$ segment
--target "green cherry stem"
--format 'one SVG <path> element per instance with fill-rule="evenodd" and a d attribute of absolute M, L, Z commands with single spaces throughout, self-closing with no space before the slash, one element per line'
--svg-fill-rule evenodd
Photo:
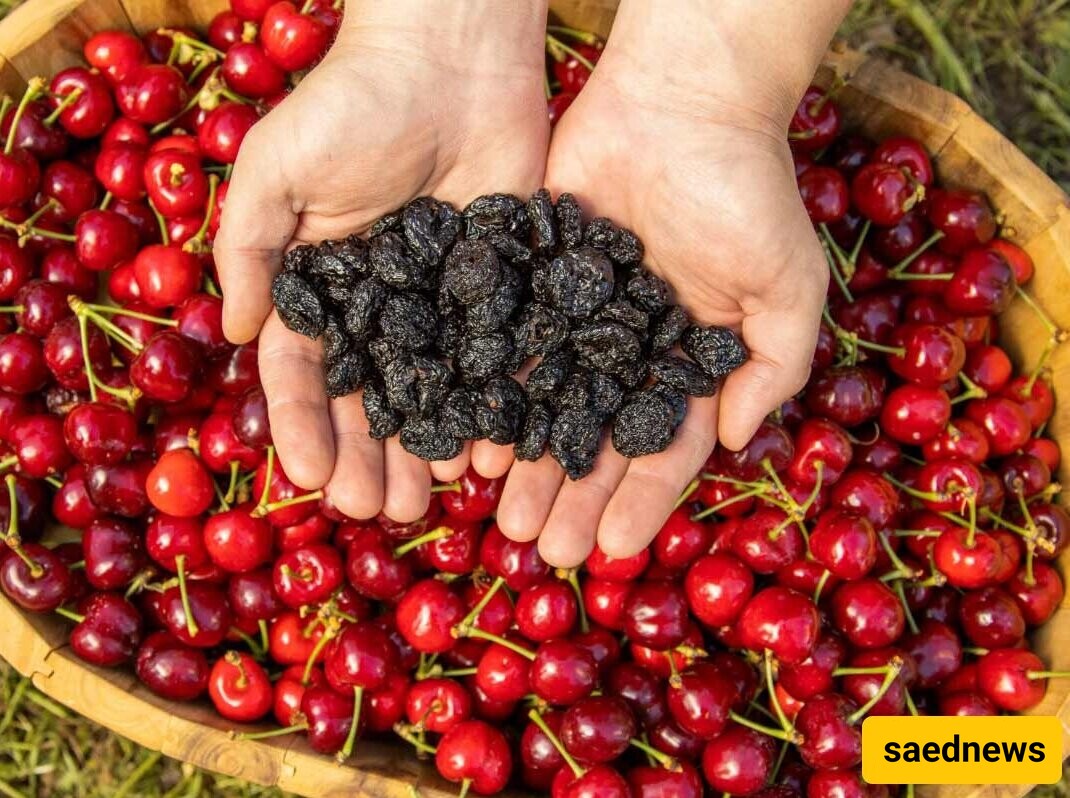
<path fill-rule="evenodd" d="M 744 726 L 752 730 L 773 738 L 787 741 L 797 744 L 802 742 L 801 736 L 794 729 L 790 730 L 779 729 L 763 725 L 749 719 L 732 710 L 729 714 L 730 718 L 739 725 Z"/>
<path fill-rule="evenodd" d="M 357 686 L 353 687 L 354 699 L 354 707 L 349 731 L 347 737 L 343 746 L 336 756 L 336 759 L 340 764 L 345 762 L 352 754 L 358 734 L 362 709 L 364 688 Z"/>
<path fill-rule="evenodd" d="M 192 637 L 199 633 L 199 628 L 193 615 L 189 599 L 185 569 L 186 555 L 178 555 L 175 559 L 181 602 L 186 620 L 186 626 L 188 634 Z"/>
<path fill-rule="evenodd" d="M 560 754 L 576 778 L 583 776 L 585 772 L 575 758 L 570 754 L 561 741 L 550 728 L 538 710 L 532 708 L 528 713 L 528 717 L 548 739 L 554 747 Z"/>
<path fill-rule="evenodd" d="M 889 662 L 885 676 L 878 690 L 866 703 L 847 718 L 847 722 L 851 725 L 858 723 L 883 697 L 894 681 L 898 676 L 902 668 L 902 660 L 898 657 L 893 657 Z"/>
<path fill-rule="evenodd" d="M 443 525 L 436 528 L 412 540 L 406 542 L 395 549 L 393 553 L 395 558 L 399 558 L 425 544 L 449 537 L 454 534 L 454 528 Z"/>
<path fill-rule="evenodd" d="M 4 153 L 10 155 L 14 149 L 17 137 L 18 128 L 22 118 L 30 104 L 41 94 L 45 86 L 45 80 L 40 77 L 33 77 L 28 81 L 26 89 L 13 115 L 4 148 Z"/>
<path fill-rule="evenodd" d="M 485 631 L 476 627 L 472 627 L 465 632 L 462 636 L 483 640 L 500 645 L 533 662 L 535 658 L 535 653 L 503 637 Z"/>
<path fill-rule="evenodd" d="M 905 270 L 922 254 L 944 237 L 944 234 L 940 231 L 936 231 L 917 248 L 889 270 L 888 276 L 894 279 L 899 279 Z M 924 279 L 932 279 L 930 276 Z"/>
<path fill-rule="evenodd" d="M 60 616 L 79 624 L 85 620 L 85 616 L 70 610 L 63 607 L 59 607 L 55 611 L 56 614 Z"/>
<path fill-rule="evenodd" d="M 454 628 L 455 635 L 459 637 L 468 636 L 474 629 L 474 625 L 482 612 L 493 598 L 495 594 L 505 586 L 506 581 L 504 577 L 499 576 L 495 580 L 472 609 L 469 612 Z"/>

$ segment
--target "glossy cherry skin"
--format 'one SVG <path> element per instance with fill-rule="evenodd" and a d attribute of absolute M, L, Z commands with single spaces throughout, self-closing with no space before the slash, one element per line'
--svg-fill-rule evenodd
<path fill-rule="evenodd" d="M 140 532 L 131 522 L 110 518 L 101 518 L 90 524 L 83 534 L 83 543 L 86 576 L 92 586 L 98 590 L 118 590 L 127 586 L 145 565 L 145 556 Z"/>
<path fill-rule="evenodd" d="M 235 404 L 232 413 L 232 422 L 235 434 L 242 443 L 254 449 L 261 448 L 271 443 L 270 427 L 268 419 L 266 397 L 262 388 L 257 384 L 242 393 Z"/>
<path fill-rule="evenodd" d="M 334 754 L 341 750 L 351 729 L 355 702 L 355 695 L 338 693 L 327 685 L 309 686 L 301 699 L 301 713 L 308 722 L 308 743 L 315 751 L 326 754 Z"/>
<path fill-rule="evenodd" d="M 300 13 L 295 5 L 287 0 L 282 0 L 271 5 L 264 15 L 260 35 L 260 42 L 268 56 L 279 67 L 288 72 L 303 70 L 315 63 L 327 49 L 330 39 L 330 29 L 314 16 Z"/>
<path fill-rule="evenodd" d="M 228 102 L 223 102 L 206 116 L 198 131 L 198 141 L 204 154 L 218 163 L 231 164 L 236 161 L 239 148 L 246 134 L 260 118 L 255 108 L 250 105 Z"/>
<path fill-rule="evenodd" d="M 744 607 L 736 625 L 742 645 L 755 651 L 762 651 L 768 648 L 782 661 L 789 664 L 801 662 L 811 653 L 817 640 L 819 628 L 819 620 L 816 606 L 805 596 L 787 588 L 772 586 L 757 592 Z"/>
<path fill-rule="evenodd" d="M 373 622 L 366 621 L 356 624 L 348 625 L 330 647 L 324 665 L 324 670 L 328 683 L 339 692 L 347 692 L 349 688 L 357 687 L 374 691 L 385 686 L 389 677 L 398 669 L 398 656 L 396 648 L 385 631 Z"/>
<path fill-rule="evenodd" d="M 70 640 L 72 650 L 83 660 L 102 667 L 114 667 L 129 661 L 137 651 L 141 639 L 142 621 L 140 613 L 131 603 L 117 593 L 96 593 L 80 606 L 83 618 L 71 631 Z"/>
<path fill-rule="evenodd" d="M 168 700 L 181 701 L 191 701 L 202 695 L 207 688 L 210 670 L 206 656 L 201 650 L 185 645 L 167 631 L 158 631 L 148 636 L 137 651 L 135 667 L 138 678 L 153 692 Z"/>
<path fill-rule="evenodd" d="M 860 168 L 851 181 L 851 200 L 861 214 L 878 226 L 890 226 L 898 223 L 923 195 L 920 185 L 902 168 L 888 163 L 872 162 Z"/>
<path fill-rule="evenodd" d="M 933 555 L 936 566 L 948 579 L 949 583 L 957 587 L 966 588 L 976 588 L 986 586 L 994 579 L 1001 564 L 1002 552 L 997 541 L 990 536 L 982 532 L 977 533 L 971 546 L 966 529 L 956 527 L 942 532 L 933 547 Z"/>
<path fill-rule="evenodd" d="M 685 762 L 679 762 L 675 768 L 670 769 L 658 766 L 643 765 L 631 768 L 627 777 L 633 798 L 701 798 L 704 794 L 701 776 L 694 766 Z"/>
<path fill-rule="evenodd" d="M 734 555 L 722 552 L 706 555 L 694 562 L 687 572 L 684 583 L 685 592 L 692 612 L 698 619 L 711 628 L 716 628 L 734 622 L 741 612 L 753 593 L 754 585 L 753 573 Z"/>
<path fill-rule="evenodd" d="M 890 645 L 902 635 L 905 624 L 904 610 L 897 596 L 887 586 L 875 579 L 865 579 L 842 584 L 832 596 L 832 615 L 837 626 L 855 646 L 866 648 L 874 648 Z"/>
<path fill-rule="evenodd" d="M 439 653 L 449 650 L 456 641 L 450 631 L 465 617 L 466 609 L 460 596 L 444 583 L 433 579 L 426 579 L 411 586 L 397 605 L 396 617 L 397 627 L 403 638 L 418 651 L 426 653 Z"/>
<path fill-rule="evenodd" d="M 977 665 L 977 675 L 978 685 L 983 694 L 1000 709 L 1011 712 L 1022 712 L 1035 706 L 1043 700 L 1047 687 L 1047 678 L 1031 675 L 1047 671 L 1042 659 L 1028 649 L 1006 648 L 990 651 L 979 659 Z"/>
<path fill-rule="evenodd" d="M 810 535 L 811 552 L 816 560 L 821 563 L 835 575 L 845 580 L 857 580 L 866 575 L 877 563 L 879 543 L 872 522 L 861 516 L 836 510 L 828 510 L 819 515 Z"/>
<path fill-rule="evenodd" d="M 145 197 L 146 193 L 143 173 L 146 157 L 146 151 L 138 145 L 124 143 L 110 146 L 103 149 L 97 158 L 94 167 L 94 173 L 98 181 L 115 197 L 130 202 L 135 202 Z"/>
<path fill-rule="evenodd" d="M 926 388 L 908 383 L 893 389 L 888 395 L 881 413 L 881 427 L 888 436 L 902 443 L 913 444 L 923 444 L 937 435 L 945 428 L 950 418 L 951 407 L 948 395 L 938 388 Z"/>
<path fill-rule="evenodd" d="M 648 581 L 636 585 L 629 593 L 624 604 L 624 630 L 631 641 L 656 650 L 667 650 L 681 643 L 687 635 L 688 611 L 686 595 L 681 587 L 668 582 Z"/>
<path fill-rule="evenodd" d="M 157 244 L 141 249 L 134 261 L 134 274 L 144 302 L 155 309 L 177 306 L 190 297 L 200 288 L 202 277 L 201 265 L 195 256 L 174 245 L 163 245 Z"/>
<path fill-rule="evenodd" d="M 34 393 L 42 389 L 49 380 L 49 372 L 40 341 L 24 331 L 5 334 L 0 340 L 0 387 L 9 392 L 22 395 Z"/>
<path fill-rule="evenodd" d="M 707 783 L 717 792 L 725 792 L 735 795 L 748 795 L 756 792 L 764 786 L 775 761 L 776 752 L 772 739 L 748 728 L 732 724 L 723 734 L 709 742 L 703 751 L 702 766 Z"/>
<path fill-rule="evenodd" d="M 376 527 L 362 527 L 354 530 L 346 548 L 346 573 L 350 584 L 362 595 L 378 601 L 396 601 L 414 580 L 412 557 L 395 557 L 390 540 L 382 530 Z"/>
<path fill-rule="evenodd" d="M 136 122 L 150 126 L 162 123 L 177 115 L 185 105 L 189 96 L 189 87 L 181 73 L 173 67 L 163 64 L 143 64 L 130 71 L 118 84 L 116 92 L 117 103 L 123 114 Z"/>
<path fill-rule="evenodd" d="M 964 411 L 965 417 L 983 428 L 988 439 L 992 454 L 999 456 L 1011 454 L 1022 446 L 1030 438 L 1032 427 L 1028 418 L 1021 406 L 1012 400 L 1000 397 L 969 400 Z"/>
<path fill-rule="evenodd" d="M 890 338 L 889 345 L 903 348 L 903 356 L 891 355 L 887 361 L 890 368 L 901 377 L 924 387 L 937 388 L 957 376 L 966 361 L 966 349 L 961 339 L 944 329 L 935 325 L 909 324 L 900 326 Z"/>
<path fill-rule="evenodd" d="M 618 757 L 629 747 L 629 741 L 637 731 L 634 717 L 626 702 L 618 697 L 608 696 L 587 697 L 573 705 L 565 712 L 560 733 L 561 740 L 569 752 L 580 760 L 597 763 L 609 762 Z"/>
<path fill-rule="evenodd" d="M 458 480 L 458 490 L 446 490 L 440 496 L 443 510 L 448 515 L 463 521 L 475 522 L 484 520 L 492 515 L 498 504 L 504 484 L 504 479 L 488 479 L 481 476 L 469 467 Z"/>
<path fill-rule="evenodd" d="M 1043 624 L 1054 614 L 1064 595 L 1064 587 L 1058 572 L 1046 563 L 1035 560 L 1033 564 L 1032 579 L 1025 570 L 1018 571 L 1005 585 L 1005 589 L 1012 595 L 1028 625 L 1035 626 Z"/>
<path fill-rule="evenodd" d="M 734 683 L 714 665 L 700 662 L 680 674 L 678 681 L 671 681 L 667 693 L 667 705 L 672 718 L 684 731 L 706 740 L 712 739 L 723 731 L 729 720 L 729 713 L 739 697 Z"/>
<path fill-rule="evenodd" d="M 766 420 L 761 425 L 744 448 L 736 452 L 723 449 L 718 450 L 718 458 L 726 473 L 738 479 L 747 480 L 755 480 L 767 475 L 763 462 L 768 461 L 770 467 L 778 473 L 784 471 L 790 463 L 794 453 L 794 446 L 791 436 L 782 425 Z"/>
<path fill-rule="evenodd" d="M 991 587 L 965 593 L 959 607 L 959 614 L 962 628 L 973 644 L 981 648 L 992 649 L 1014 646 L 1025 635 L 1026 623 L 1021 611 L 1011 595 L 1000 589 Z"/>
<path fill-rule="evenodd" d="M 67 153 L 70 145 L 70 138 L 61 125 L 54 124 L 46 125 L 45 120 L 51 115 L 53 108 L 47 99 L 39 99 L 27 105 L 19 121 L 15 135 L 14 148 L 26 151 L 42 161 L 49 161 L 61 158 Z M 3 118 L 0 124 L 0 132 L 5 140 L 10 133 L 14 118 L 15 110 L 14 106 Z"/>
<path fill-rule="evenodd" d="M 138 65 L 146 62 L 147 54 L 141 41 L 135 36 L 124 31 L 104 31 L 91 36 L 83 47 L 83 53 L 88 63 L 100 71 L 110 82 L 115 83 L 121 80 Z"/>
<path fill-rule="evenodd" d="M 846 428 L 857 426 L 880 415 L 883 401 L 883 392 L 870 374 L 863 367 L 832 367 L 813 376 L 805 394 L 806 405 L 812 414 L 829 419 Z"/>
<path fill-rule="evenodd" d="M 262 666 L 248 654 L 231 651 L 215 662 L 209 677 L 208 692 L 216 711 L 224 718 L 237 722 L 249 723 L 258 720 L 272 709 L 274 695 L 268 675 Z"/>
<path fill-rule="evenodd" d="M 59 523 L 74 529 L 84 529 L 100 515 L 100 511 L 93 503 L 89 496 L 85 480 L 85 468 L 77 464 L 67 470 L 63 484 L 53 495 L 51 509 L 52 515 Z"/>
<path fill-rule="evenodd" d="M 41 414 L 26 417 L 16 422 L 12 432 L 12 438 L 21 471 L 27 476 L 39 479 L 61 472 L 73 461 L 65 443 L 63 433 L 63 422 L 55 416 Z"/>
<path fill-rule="evenodd" d="M 841 127 L 840 111 L 836 103 L 831 101 L 827 91 L 817 86 L 810 86 L 804 94 L 798 105 L 789 125 L 789 137 L 793 150 L 804 152 L 815 152 L 828 146 L 836 139 Z"/>
<path fill-rule="evenodd" d="M 0 235 L 0 299 L 7 302 L 13 299 L 21 288 L 33 276 L 35 267 L 34 261 L 29 252 L 24 248 L 19 246 L 13 237 L 6 235 Z"/>
<path fill-rule="evenodd" d="M 502 733 L 485 722 L 477 720 L 467 720 L 451 728 L 439 742 L 435 758 L 436 767 L 441 775 L 449 781 L 469 783 L 474 791 L 482 795 L 492 795 L 504 789 L 512 773 L 512 755 L 508 742 Z"/>
<path fill-rule="evenodd" d="M 919 632 L 908 636 L 904 641 L 903 647 L 916 665 L 916 684 L 923 689 L 931 689 L 941 684 L 960 668 L 962 661 L 963 652 L 958 634 L 947 624 L 930 619 L 921 622 Z"/>
<path fill-rule="evenodd" d="M 952 279 L 947 283 L 943 296 L 944 302 L 950 310 L 963 315 L 995 315 L 1005 310 L 1014 296 L 1016 285 L 1013 271 L 1002 255 L 990 249 L 978 248 L 969 250 L 963 254 Z"/>
<path fill-rule="evenodd" d="M 998 226 L 986 199 L 980 194 L 964 190 L 946 189 L 934 189 L 928 193 L 926 206 L 928 218 L 933 227 L 944 234 L 937 245 L 941 250 L 953 254 L 961 253 L 968 248 L 985 244 L 993 238 Z"/>
<path fill-rule="evenodd" d="M 932 183 L 934 175 L 930 159 L 922 144 L 916 140 L 908 137 L 890 137 L 879 143 L 872 153 L 872 161 L 887 163 L 907 170 L 917 182 L 927 186 Z"/>
<path fill-rule="evenodd" d="M 75 226 L 75 252 L 80 263 L 87 269 L 93 271 L 104 271 L 135 256 L 139 242 L 137 228 L 129 221 L 114 210 L 102 210 L 96 209 L 87 211 L 80 216 Z"/>
<path fill-rule="evenodd" d="M 555 776 L 551 786 L 551 795 L 556 798 L 628 798 L 630 791 L 628 784 L 618 771 L 608 765 L 598 764 L 587 768 L 582 775 L 577 777 L 569 767 L 562 767 Z"/>
<path fill-rule="evenodd" d="M 519 630 L 525 637 L 536 642 L 543 642 L 556 638 L 567 636 L 575 625 L 578 614 L 578 606 L 575 593 L 569 585 L 562 581 L 554 581 L 535 586 L 519 594 L 516 605 L 516 622 Z"/>
<path fill-rule="evenodd" d="M 86 470 L 86 484 L 89 496 L 93 503 L 103 511 L 128 518 L 136 518 L 145 514 L 151 507 L 145 489 L 146 480 L 153 463 L 149 458 L 139 457 L 110 466 L 93 466 Z"/>
<path fill-rule="evenodd" d="M 110 88 L 102 75 L 81 67 L 72 67 L 57 73 L 49 85 L 53 104 L 56 108 L 64 98 L 75 91 L 79 91 L 79 97 L 68 105 L 59 116 L 59 122 L 70 135 L 82 139 L 92 138 L 100 135 L 112 121 L 115 111 Z"/>
<path fill-rule="evenodd" d="M 242 42 L 235 45 L 227 50 L 222 66 L 222 73 L 228 86 L 243 96 L 253 99 L 265 99 L 279 94 L 284 91 L 286 83 L 286 75 L 264 51 L 259 44 Z"/>
<path fill-rule="evenodd" d="M 757 574 L 770 574 L 786 566 L 803 555 L 805 551 L 805 542 L 798 527 L 789 522 L 787 515 L 781 509 L 770 507 L 760 507 L 752 515 L 741 518 L 728 544 L 728 549 Z"/>
<path fill-rule="evenodd" d="M 532 663 L 527 657 L 509 648 L 493 643 L 485 649 L 478 662 L 475 682 L 486 696 L 495 701 L 505 703 L 516 703 L 529 693 L 530 674 Z"/>
<path fill-rule="evenodd" d="M 849 187 L 841 171 L 831 167 L 815 166 L 806 170 L 798 179 L 798 187 L 805 208 L 813 224 L 830 223 L 838 220 L 846 214 L 850 203 Z"/>
<path fill-rule="evenodd" d="M 844 696 L 835 693 L 814 697 L 806 703 L 795 719 L 796 730 L 803 736 L 803 742 L 797 747 L 804 762 L 814 768 L 848 768 L 856 766 L 861 761 L 861 731 L 849 722 L 849 717 L 857 708 L 855 704 Z"/>
<path fill-rule="evenodd" d="M 165 331 L 154 334 L 131 365 L 130 379 L 147 397 L 164 402 L 178 402 L 189 396 L 193 382 L 200 370 L 199 356 L 192 341 L 174 332 Z"/>
<path fill-rule="evenodd" d="M 480 547 L 480 563 L 492 577 L 500 576 L 506 579 L 507 586 L 516 593 L 547 580 L 550 576 L 551 568 L 538 554 L 537 541 L 515 542 L 505 537 L 496 524 L 492 524 L 485 532 Z"/>
<path fill-rule="evenodd" d="M 270 525 L 265 519 L 251 516 L 252 505 L 245 504 L 211 516 L 204 522 L 204 540 L 206 551 L 216 565 L 231 573 L 242 573 L 251 571 L 269 562 L 273 551 L 274 536 Z"/>
<path fill-rule="evenodd" d="M 541 644 L 535 652 L 535 658 L 531 665 L 529 680 L 532 692 L 551 704 L 566 706 L 588 696 L 595 687 L 598 679 L 598 669 L 594 658 L 589 651 L 577 644 L 566 640 L 550 640 Z"/>
<path fill-rule="evenodd" d="M 472 703 L 470 695 L 458 682 L 443 678 L 431 678 L 415 682 L 409 690 L 406 699 L 406 714 L 409 724 L 419 724 L 425 729 L 434 733 L 443 734 L 462 722 L 469 719 L 472 714 Z"/>
<path fill-rule="evenodd" d="M 160 511 L 176 517 L 196 517 L 205 512 L 215 500 L 215 490 L 213 481 L 200 459 L 190 448 L 168 450 L 161 456 L 149 472 L 146 483 L 146 492 L 151 503 Z"/>
<path fill-rule="evenodd" d="M 4 547 L 0 551 L 0 587 L 5 595 L 25 610 L 44 613 L 53 611 L 67 600 L 72 588 L 72 578 L 68 567 L 56 553 L 38 544 L 28 542 L 21 544 L 21 549 L 26 558 L 33 563 L 33 568 L 23 559 Z"/>
<path fill-rule="evenodd" d="M 193 632 L 189 629 L 186 615 L 178 586 L 168 588 L 159 599 L 162 620 L 167 630 L 184 643 L 199 648 L 212 648 L 223 642 L 230 630 L 232 615 L 224 593 L 213 585 L 201 582 L 192 582 L 187 585 L 190 610 L 196 625 Z"/>
<path fill-rule="evenodd" d="M 284 604 L 294 609 L 317 604 L 327 599 L 343 582 L 343 563 L 337 550 L 326 544 L 313 544 L 308 546 L 281 554 L 274 562 L 274 584 L 276 593 Z"/>
<path fill-rule="evenodd" d="M 585 563 L 587 573 L 596 578 L 624 582 L 636 580 L 645 570 L 650 561 L 651 555 L 649 549 L 644 549 L 632 557 L 620 559 L 610 557 L 596 547 L 588 557 Z"/>
<path fill-rule="evenodd" d="M 0 206 L 5 208 L 23 204 L 32 198 L 38 189 L 41 175 L 40 165 L 34 156 L 22 148 L 6 153 L 0 153 Z"/>

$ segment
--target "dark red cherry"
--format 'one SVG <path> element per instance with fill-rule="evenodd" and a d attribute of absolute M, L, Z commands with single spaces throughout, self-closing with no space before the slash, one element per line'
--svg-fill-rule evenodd
<path fill-rule="evenodd" d="M 691 610 L 698 619 L 711 628 L 717 628 L 734 622 L 753 593 L 754 581 L 752 572 L 734 555 L 722 551 L 703 556 L 691 566 L 686 575 L 684 587 Z"/>
<path fill-rule="evenodd" d="M 398 630 L 407 642 L 419 651 L 426 653 L 440 653 L 451 649 L 456 641 L 452 634 L 453 629 L 466 615 L 465 605 L 459 595 L 443 582 L 431 578 L 412 585 L 406 592 L 397 606 L 396 618 Z"/>
<path fill-rule="evenodd" d="M 723 734 L 707 743 L 702 755 L 702 768 L 708 784 L 718 793 L 724 792 L 734 795 L 748 795 L 756 792 L 765 785 L 774 765 L 777 752 L 772 739 L 748 728 L 733 724 Z"/>
<path fill-rule="evenodd" d="M 757 592 L 744 607 L 737 624 L 741 645 L 756 651 L 762 651 L 768 648 L 781 660 L 789 664 L 801 662 L 811 653 L 816 642 L 819 628 L 819 621 L 816 606 L 807 597 L 787 588 L 772 586 Z"/>
<path fill-rule="evenodd" d="M 206 656 L 201 650 L 188 646 L 167 631 L 158 631 L 146 638 L 137 652 L 135 667 L 138 678 L 153 692 L 168 700 L 181 701 L 191 701 L 202 695 L 207 688 L 210 670 Z"/>
<path fill-rule="evenodd" d="M 798 187 L 805 208 L 813 224 L 825 224 L 839 220 L 846 214 L 850 203 L 849 189 L 846 179 L 838 169 L 824 166 L 813 166 L 802 173 L 798 180 Z"/>
<path fill-rule="evenodd" d="M 78 91 L 77 99 L 67 103 L 59 116 L 59 122 L 68 133 L 79 139 L 93 138 L 100 135 L 108 127 L 115 113 L 111 90 L 103 76 L 83 67 L 71 67 L 56 74 L 50 84 L 51 101 L 56 108 L 71 94 Z"/>
<path fill-rule="evenodd" d="M 878 226 L 886 227 L 898 223 L 925 195 L 924 186 L 911 175 L 909 170 L 884 162 L 870 162 L 859 169 L 852 178 L 851 189 L 851 200 L 861 214 Z"/>
<path fill-rule="evenodd" d="M 882 430 L 890 437 L 902 443 L 921 445 L 935 437 L 946 427 L 951 415 L 950 401 L 946 393 L 938 388 L 926 388 L 910 383 L 897 386 L 887 396 L 880 414 Z"/>
<path fill-rule="evenodd" d="M 138 650 L 142 632 L 142 618 L 137 609 L 118 593 L 95 593 L 79 607 L 83 618 L 72 630 L 70 636 L 71 648 L 79 658 L 92 664 L 103 667 L 115 667 L 130 660 Z"/>
<path fill-rule="evenodd" d="M 87 465 L 110 465 L 120 462 L 132 449 L 137 433 L 137 422 L 132 414 L 114 405 L 97 402 L 77 405 L 67 416 L 64 422 L 64 437 L 68 448 L 75 458 Z"/>
<path fill-rule="evenodd" d="M 43 613 L 53 611 L 68 600 L 72 587 L 72 578 L 69 569 L 55 552 L 36 543 L 28 542 L 21 544 L 18 552 L 10 551 L 6 546 L 0 550 L 0 589 L 9 598 L 25 610 Z"/>
<path fill-rule="evenodd" d="M 1042 661 L 1037 655 L 1026 649 L 1006 648 L 989 651 L 978 660 L 977 667 L 978 686 L 984 695 L 1001 709 L 1010 712 L 1022 712 L 1035 706 L 1043 700 L 1047 687 L 1047 670 Z"/>
<path fill-rule="evenodd" d="M 789 125 L 789 140 L 794 150 L 802 152 L 816 152 L 826 147 L 836 139 L 841 127 L 841 121 L 839 109 L 826 90 L 816 86 L 810 86 L 797 107 Z"/>
<path fill-rule="evenodd" d="M 952 254 L 958 254 L 969 248 L 986 244 L 994 237 L 998 225 L 986 199 L 981 194 L 958 189 L 935 189 L 929 192 L 926 205 L 929 222 L 944 235 L 938 243 L 939 249 Z"/>
<path fill-rule="evenodd" d="M 637 730 L 633 714 L 623 699 L 613 696 L 599 696 L 585 698 L 574 704 L 565 712 L 560 733 L 561 740 L 569 752 L 580 760 L 598 763 L 609 762 L 623 754 Z"/>
<path fill-rule="evenodd" d="M 303 70 L 313 65 L 323 54 L 329 45 L 331 34 L 330 28 L 314 15 L 300 13 L 295 4 L 286 0 L 280 0 L 269 7 L 264 16 L 260 32 L 260 42 L 268 56 L 277 66 L 288 72 Z"/>
<path fill-rule="evenodd" d="M 216 586 L 202 582 L 191 582 L 186 585 L 190 615 L 186 611 L 179 586 L 166 589 L 159 600 L 161 619 L 166 628 L 182 642 L 198 648 L 212 648 L 222 643 L 231 629 L 232 615 L 224 593 Z"/>
<path fill-rule="evenodd" d="M 187 102 L 189 95 L 189 87 L 181 73 L 173 67 L 163 64 L 142 64 L 129 72 L 117 85 L 116 94 L 117 104 L 124 115 L 139 123 L 151 126 L 165 122 L 179 114 Z"/>
<path fill-rule="evenodd" d="M 630 592 L 624 602 L 624 630 L 630 640 L 640 645 L 660 651 L 672 648 L 683 642 L 688 630 L 688 609 L 686 596 L 682 587 L 668 582 L 651 581 L 638 584 Z"/>
<path fill-rule="evenodd" d="M 133 258 L 137 251 L 139 241 L 137 228 L 127 219 L 114 210 L 103 210 L 95 209 L 87 211 L 80 216 L 75 226 L 75 252 L 80 263 L 87 269 L 94 271 L 103 271 L 111 268 L 123 261 Z"/>

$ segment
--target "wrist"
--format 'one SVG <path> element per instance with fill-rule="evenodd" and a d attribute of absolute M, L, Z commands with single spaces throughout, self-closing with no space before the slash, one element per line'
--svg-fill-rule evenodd
<path fill-rule="evenodd" d="M 645 103 L 672 107 L 691 115 L 731 122 L 783 134 L 838 25 L 850 5 L 850 0 L 821 0 L 816 4 L 791 0 L 680 0 L 668 14 L 659 0 L 622 0 L 600 69 L 614 70 L 613 80 Z"/>
<path fill-rule="evenodd" d="M 401 55 L 431 62 L 450 71 L 510 75 L 523 71 L 543 68 L 544 40 L 549 0 L 532 0 L 528 2 L 503 2 L 499 0 L 391 0 L 350 0 L 347 4 L 338 39 L 342 47 L 390 49 Z"/>

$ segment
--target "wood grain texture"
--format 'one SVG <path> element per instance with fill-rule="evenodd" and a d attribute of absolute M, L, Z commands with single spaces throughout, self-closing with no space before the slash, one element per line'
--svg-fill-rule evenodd
<path fill-rule="evenodd" d="M 55 617 L 26 616 L 0 595 L 0 655 L 50 696 L 93 720 L 145 746 L 205 768 L 316 798 L 410 798 L 409 785 L 417 785 L 423 798 L 453 798 L 457 787 L 445 784 L 429 762 L 419 760 L 404 746 L 361 741 L 352 760 L 343 767 L 311 750 L 301 736 L 254 742 L 234 739 L 232 728 L 205 705 L 172 704 L 149 693 L 129 672 L 101 670 L 84 665 L 66 647 L 66 624 Z M 1070 200 L 1055 184 L 960 99 L 877 60 L 834 45 L 815 79 L 828 87 L 836 74 L 847 82 L 837 93 L 848 127 L 872 138 L 906 134 L 920 139 L 932 153 L 941 181 L 986 192 L 1004 221 L 1004 233 L 1028 249 L 1038 270 L 1029 291 L 1061 327 L 1070 329 Z M 131 27 L 142 32 L 163 26 L 205 27 L 225 0 L 31 0 L 0 25 L 0 91 L 19 92 L 26 76 L 50 73 L 81 61 L 81 45 L 92 32 L 110 27 Z M 1003 341 L 1020 365 L 1034 363 L 1047 338 L 1041 322 L 1020 300 L 1002 317 Z M 554 0 L 550 6 L 555 21 L 608 35 L 616 0 Z M 1033 644 L 1054 669 L 1070 669 L 1070 595 L 1051 622 L 1036 633 Z M 919 789 L 924 798 L 1019 798 L 1029 790 L 1023 786 L 962 786 Z M 1070 748 L 1070 683 L 1056 681 L 1035 714 L 1054 714 L 1062 719 Z M 1070 347 L 1061 347 L 1052 362 L 1056 396 L 1070 397 Z M 1061 401 L 1048 428 L 1070 452 L 1070 401 Z M 1070 486 L 1070 457 L 1065 459 L 1059 477 L 1063 485 Z M 1059 561 L 1063 574 L 1070 573 L 1070 550 Z M 1070 506 L 1070 487 L 1060 497 Z M 522 792 L 511 792 L 505 798 L 521 798 Z"/>

